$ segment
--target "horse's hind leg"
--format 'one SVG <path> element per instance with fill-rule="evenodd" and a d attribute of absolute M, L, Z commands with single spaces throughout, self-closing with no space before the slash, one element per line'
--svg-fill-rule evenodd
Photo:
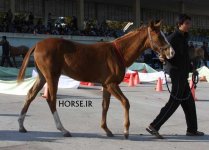
<path fill-rule="evenodd" d="M 13 62 L 16 68 L 17 68 L 17 66 L 16 61 L 14 56 L 11 58 L 13 58 Z"/>
<path fill-rule="evenodd" d="M 129 128 L 130 124 L 129 115 L 129 111 L 130 105 L 128 100 L 124 95 L 117 84 L 112 83 L 107 85 L 107 90 L 119 100 L 121 101 L 119 102 L 121 102 L 124 109 L 124 134 L 125 138 L 128 138 L 129 134 Z"/>
<path fill-rule="evenodd" d="M 56 107 L 56 98 L 58 83 L 59 77 L 51 76 L 52 77 L 47 80 L 48 88 L 49 92 L 48 90 L 48 97 L 47 101 L 51 111 L 53 115 L 54 120 L 57 128 L 59 130 L 63 133 L 63 136 L 67 137 L 71 137 L 71 136 L 70 132 L 65 129 L 62 124 L 59 117 Z"/>
<path fill-rule="evenodd" d="M 108 137 L 112 137 L 113 136 L 112 132 L 108 129 L 106 121 L 107 116 L 107 112 L 109 108 L 110 98 L 111 94 L 107 91 L 105 87 L 103 89 L 103 95 L 102 110 L 102 115 L 101 128 L 103 128 L 106 133 Z"/>
<path fill-rule="evenodd" d="M 45 83 L 46 82 L 44 77 L 41 75 L 39 75 L 36 80 L 34 84 L 30 90 L 29 91 L 27 95 L 27 96 L 26 100 L 22 109 L 18 120 L 19 124 L 19 132 L 27 132 L 27 131 L 24 127 L 23 123 L 24 123 L 25 116 L 29 107 L 31 103 L 35 98 L 37 94 L 42 88 Z"/>

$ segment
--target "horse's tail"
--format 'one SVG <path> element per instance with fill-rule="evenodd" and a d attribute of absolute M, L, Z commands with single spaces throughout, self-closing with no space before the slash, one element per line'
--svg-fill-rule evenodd
<path fill-rule="evenodd" d="M 34 46 L 30 49 L 29 50 L 24 58 L 23 62 L 19 71 L 17 78 L 17 82 L 19 83 L 23 81 L 25 74 L 26 68 L 30 58 L 30 56 L 34 51 L 36 47 L 37 46 Z"/>

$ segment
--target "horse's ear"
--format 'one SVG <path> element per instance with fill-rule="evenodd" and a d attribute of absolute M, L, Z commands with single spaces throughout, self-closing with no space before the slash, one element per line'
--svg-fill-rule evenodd
<path fill-rule="evenodd" d="M 157 21 L 151 20 L 149 23 L 149 27 L 153 30 L 160 30 L 162 24 L 162 20 L 155 20 Z"/>
<path fill-rule="evenodd" d="M 154 25 L 156 28 L 160 28 L 162 24 L 163 20 L 159 20 L 157 21 L 156 21 Z"/>

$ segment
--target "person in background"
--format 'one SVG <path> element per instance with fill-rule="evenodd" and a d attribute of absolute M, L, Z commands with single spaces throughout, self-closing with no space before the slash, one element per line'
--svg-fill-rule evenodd
<path fill-rule="evenodd" d="M 34 16 L 32 12 L 30 12 L 28 18 L 28 24 L 30 25 L 34 24 Z"/>
<path fill-rule="evenodd" d="M 10 32 L 13 18 L 13 14 L 11 10 L 10 8 L 6 14 L 5 18 L 6 20 L 5 19 L 6 23 L 5 21 L 6 25 L 6 32 Z"/>
<path fill-rule="evenodd" d="M 208 67 L 207 64 L 208 59 L 209 61 L 208 47 L 208 43 L 207 42 L 203 42 L 203 46 L 201 47 L 204 51 L 204 60 L 203 61 L 206 67 Z"/>
<path fill-rule="evenodd" d="M 53 27 L 52 22 L 52 15 L 53 14 L 49 13 L 48 14 L 47 27 L 50 32 L 52 31 L 52 25 Z"/>
<path fill-rule="evenodd" d="M 194 48 L 198 48 L 198 45 L 196 44 L 195 43 Z"/>
<path fill-rule="evenodd" d="M 194 48 L 193 42 L 190 42 L 189 44 L 189 48 Z"/>
<path fill-rule="evenodd" d="M 13 19 L 13 14 L 11 10 L 10 8 L 6 14 L 6 20 L 9 22 L 7 23 L 11 23 Z"/>
<path fill-rule="evenodd" d="M 72 27 L 73 31 L 79 30 L 78 29 L 77 18 L 74 16 L 72 18 Z"/>
<path fill-rule="evenodd" d="M 9 55 L 10 57 L 10 48 L 9 43 L 6 39 L 6 36 L 3 36 L 2 39 L 2 41 L 0 41 L 0 45 L 2 46 L 2 52 L 3 50 L 2 55 L 1 66 L 4 66 L 5 60 L 6 60 L 10 67 L 14 67 L 13 66 L 10 60 L 10 59 Z"/>

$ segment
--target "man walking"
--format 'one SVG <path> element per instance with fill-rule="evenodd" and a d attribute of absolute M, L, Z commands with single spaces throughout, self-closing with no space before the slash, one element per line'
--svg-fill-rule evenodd
<path fill-rule="evenodd" d="M 7 63 L 11 66 L 9 67 L 13 67 L 12 63 L 11 62 L 9 57 L 10 53 L 9 43 L 6 39 L 6 36 L 3 36 L 2 39 L 2 41 L 0 41 L 0 45 L 2 46 L 2 51 L 3 49 L 2 55 L 1 66 L 3 66 L 5 62 L 6 59 Z"/>
<path fill-rule="evenodd" d="M 162 137 L 158 132 L 163 124 L 169 119 L 171 115 L 175 112 L 179 105 L 181 105 L 183 109 L 186 118 L 187 128 L 186 135 L 189 136 L 203 136 L 204 134 L 203 132 L 199 132 L 198 130 L 197 123 L 196 108 L 193 96 L 192 96 L 189 84 L 187 78 L 188 80 L 188 75 L 191 69 L 191 63 L 189 59 L 188 49 L 189 51 L 188 42 L 188 32 L 191 26 L 191 19 L 188 15 L 184 14 L 180 14 L 177 18 L 177 23 L 176 21 L 177 28 L 174 33 L 171 34 L 168 38 L 168 40 L 174 49 L 175 51 L 175 55 L 172 59 L 168 60 L 165 60 L 165 66 L 167 71 L 170 75 L 172 84 L 172 89 L 169 101 L 167 103 L 161 110 L 159 114 L 149 126 L 146 130 L 153 135 L 154 135 L 159 138 L 163 138 Z"/>

